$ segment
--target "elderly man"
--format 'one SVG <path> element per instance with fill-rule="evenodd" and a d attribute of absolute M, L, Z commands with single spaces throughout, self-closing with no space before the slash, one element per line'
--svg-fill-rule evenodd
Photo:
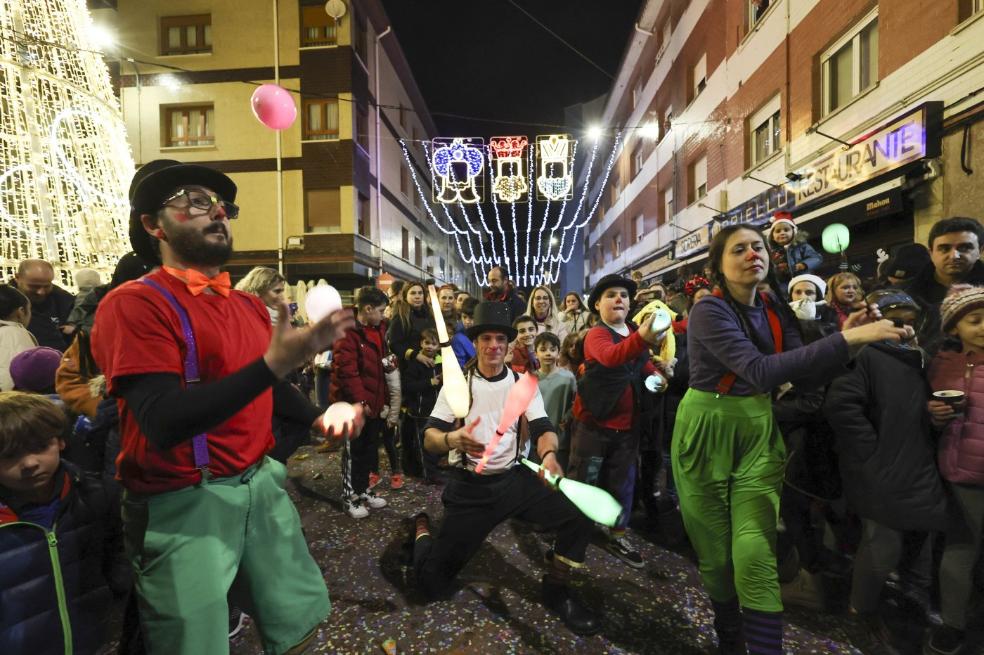
<path fill-rule="evenodd" d="M 20 263 L 12 284 L 31 300 L 31 318 L 28 329 L 35 337 L 39 345 L 64 351 L 71 342 L 75 328 L 67 322 L 76 298 L 72 294 L 53 283 L 55 274 L 53 266 L 48 261 L 37 259 L 26 259 Z"/>
<path fill-rule="evenodd" d="M 544 601 L 576 635 L 595 634 L 601 627 L 598 617 L 572 596 L 567 585 L 571 568 L 582 566 L 591 531 L 591 523 L 566 497 L 544 485 L 535 474 L 518 462 L 528 445 L 520 438 L 522 422 L 528 423 L 528 432 L 546 469 L 557 475 L 564 474 L 556 456 L 559 441 L 538 392 L 520 420 L 508 429 L 480 475 L 474 469 L 496 430 L 507 396 L 517 377 L 504 363 L 507 346 L 516 336 L 505 304 L 485 301 L 476 307 L 473 324 L 466 332 L 476 347 L 477 363 L 465 371 L 471 402 L 463 427 L 455 427 L 455 418 L 446 397 L 447 386 L 443 387 L 425 429 L 425 447 L 430 453 L 446 455 L 452 472 L 442 498 L 445 515 L 439 536 L 431 537 L 428 515 L 419 513 L 414 522 L 414 567 L 418 585 L 430 598 L 446 594 L 454 578 L 481 546 L 490 532 L 505 519 L 516 517 L 557 530 L 557 543 L 549 558 L 550 567 L 542 582 Z"/>
<path fill-rule="evenodd" d="M 112 290 L 100 303 L 91 339 L 93 355 L 119 405 L 122 448 L 117 460 L 119 477 L 124 488 L 123 517 L 125 537 L 135 573 L 147 653 L 155 654 L 227 653 L 228 594 L 256 620 L 265 653 L 301 653 L 331 609 L 323 575 L 309 553 L 296 510 L 283 487 L 286 467 L 267 456 L 274 444 L 271 426 L 272 414 L 320 426 L 319 413 L 283 378 L 340 337 L 353 322 L 350 310 L 340 310 L 311 325 L 293 329 L 284 302 L 277 304 L 280 319 L 275 327 L 258 297 L 229 288 L 229 275 L 219 270 L 232 254 L 230 223 L 238 214 L 235 183 L 223 173 L 201 166 L 157 159 L 138 169 L 131 187 L 130 241 L 143 260 L 161 265 L 154 272 Z M 342 432 L 358 430 L 362 408 Z"/>
<path fill-rule="evenodd" d="M 485 300 L 505 303 L 508 307 L 510 312 L 509 320 L 514 320 L 526 312 L 526 301 L 519 292 L 515 289 L 506 272 L 501 266 L 494 266 L 487 274 L 489 289 L 485 294 Z"/>

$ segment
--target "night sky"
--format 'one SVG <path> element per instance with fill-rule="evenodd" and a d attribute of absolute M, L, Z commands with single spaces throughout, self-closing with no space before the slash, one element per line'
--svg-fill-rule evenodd
<path fill-rule="evenodd" d="M 529 123 L 563 124 L 563 107 L 593 99 L 609 90 L 612 80 L 583 59 L 506 0 L 382 0 L 431 113 L 443 135 L 490 136 L 504 134 L 537 134 L 566 131 Z M 614 77 L 641 5 L 641 0 L 515 0 L 519 5 Z M 441 113 L 456 114 L 516 122 L 515 126 L 447 117 Z M 580 133 L 582 126 L 567 126 L 570 133 Z"/>

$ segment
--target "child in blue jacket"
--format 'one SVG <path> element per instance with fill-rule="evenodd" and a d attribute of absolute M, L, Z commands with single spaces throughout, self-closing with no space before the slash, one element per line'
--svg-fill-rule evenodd
<path fill-rule="evenodd" d="M 122 544 L 117 531 L 112 531 L 106 494 L 97 475 L 88 476 L 60 457 L 66 423 L 65 412 L 43 396 L 18 392 L 0 393 L 0 653 L 36 653 L 42 644 L 62 643 L 58 651 L 78 655 L 95 653 L 104 644 L 107 617 L 112 598 L 109 582 L 113 572 L 114 554 Z"/>
<path fill-rule="evenodd" d="M 808 234 L 798 229 L 788 212 L 776 212 L 773 218 L 768 235 L 767 243 L 770 253 L 770 258 L 779 283 L 784 287 L 795 276 L 808 273 L 814 273 L 822 263 L 822 256 L 807 242 Z"/>

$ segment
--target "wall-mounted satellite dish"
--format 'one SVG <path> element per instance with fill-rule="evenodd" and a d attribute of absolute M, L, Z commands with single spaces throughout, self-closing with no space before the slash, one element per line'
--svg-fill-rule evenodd
<path fill-rule="evenodd" d="M 325 10 L 328 15 L 337 21 L 339 19 L 345 15 L 347 8 L 345 2 L 342 0 L 328 0 L 325 5 Z"/>

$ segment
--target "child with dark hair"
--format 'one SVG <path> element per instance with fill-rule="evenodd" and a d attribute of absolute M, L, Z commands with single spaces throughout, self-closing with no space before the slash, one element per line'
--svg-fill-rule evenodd
<path fill-rule="evenodd" d="M 514 371 L 521 374 L 527 372 L 534 373 L 539 367 L 534 348 L 534 342 L 538 329 L 536 320 L 532 317 L 527 315 L 521 315 L 513 320 L 512 326 L 517 330 L 517 338 L 510 344 L 511 352 L 506 357 L 506 363 Z"/>
<path fill-rule="evenodd" d="M 118 532 L 111 531 L 108 502 L 99 477 L 86 474 L 60 458 L 67 421 L 63 410 L 40 395 L 6 391 L 0 394 L 0 653 L 36 653 L 44 644 L 60 643 L 59 653 L 93 654 L 105 641 L 107 609 L 111 602 L 110 582 L 114 554 L 123 548 Z"/>
<path fill-rule="evenodd" d="M 10 285 L 0 285 L 0 391 L 8 391 L 14 388 L 9 373 L 10 362 L 17 354 L 37 346 L 37 340 L 27 328 L 31 317 L 31 307 L 29 299 L 15 287 Z"/>
<path fill-rule="evenodd" d="M 471 340 L 467 337 L 466 330 L 474 324 L 474 315 L 475 309 L 479 303 L 478 299 L 469 296 L 462 301 L 460 309 L 460 320 L 458 324 L 458 328 L 452 338 L 452 348 L 461 367 L 464 368 L 467 362 L 474 358 L 476 353 L 474 346 Z"/>
<path fill-rule="evenodd" d="M 367 420 L 361 436 L 353 440 L 346 439 L 342 460 L 343 472 L 343 503 L 348 514 L 355 519 L 367 517 L 370 510 L 385 507 L 386 501 L 374 493 L 370 484 L 370 472 L 378 467 L 378 440 L 385 431 L 385 420 L 380 415 L 389 403 L 384 360 L 389 353 L 385 340 L 386 327 L 383 321 L 383 312 L 387 305 L 387 299 L 383 291 L 367 285 L 359 289 L 356 295 L 356 323 L 333 346 L 334 372 L 331 383 L 330 396 L 332 402 L 343 401 L 363 405 Z M 393 477 L 401 475 L 399 464 L 392 442 L 387 445 Z"/>
<path fill-rule="evenodd" d="M 413 431 L 415 454 L 419 460 L 417 464 L 422 468 L 423 476 L 426 482 L 437 482 L 439 478 L 437 467 L 437 459 L 423 450 L 423 427 L 433 408 L 443 383 L 441 369 L 441 354 L 439 348 L 439 335 L 435 328 L 426 328 L 421 332 L 418 352 L 426 359 L 435 363 L 429 365 L 415 358 L 406 362 L 402 377 L 403 400 Z"/>
<path fill-rule="evenodd" d="M 547 415 L 558 432 L 558 448 L 557 457 L 562 467 L 566 468 L 568 462 L 570 446 L 567 428 L 570 422 L 573 403 L 577 388 L 576 378 L 572 372 L 559 365 L 561 343 L 556 334 L 545 332 L 535 336 L 534 347 L 540 366 L 536 373 L 539 379 L 539 388 Z M 537 453 L 536 444 L 532 443 L 531 453 Z"/>

